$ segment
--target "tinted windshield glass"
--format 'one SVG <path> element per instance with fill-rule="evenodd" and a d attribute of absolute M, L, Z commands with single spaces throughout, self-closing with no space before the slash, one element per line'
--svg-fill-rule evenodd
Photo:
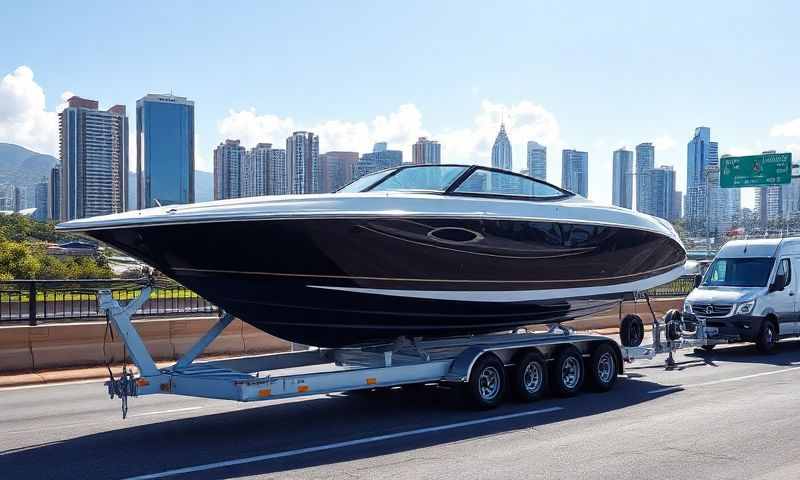
<path fill-rule="evenodd" d="M 469 167 L 461 166 L 442 166 L 409 167 L 401 169 L 395 174 L 374 187 L 369 191 L 433 191 L 442 192 Z"/>
<path fill-rule="evenodd" d="M 523 176 L 494 171 L 478 169 L 469 176 L 454 192 L 461 193 L 488 194 L 536 197 L 562 197 L 565 193 L 551 186 Z"/>
<path fill-rule="evenodd" d="M 736 258 L 732 259 L 716 259 L 706 273 L 702 285 L 707 286 L 761 287 L 766 286 L 774 261 L 772 258 Z"/>
<path fill-rule="evenodd" d="M 337 191 L 337 193 L 345 193 L 360 192 L 366 189 L 394 171 L 395 170 L 386 170 L 384 171 L 378 172 L 366 175 L 356 180 Z"/>

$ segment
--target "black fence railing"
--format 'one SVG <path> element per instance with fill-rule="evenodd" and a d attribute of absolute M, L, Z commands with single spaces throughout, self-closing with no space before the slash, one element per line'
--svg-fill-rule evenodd
<path fill-rule="evenodd" d="M 97 291 L 101 289 L 111 290 L 113 298 L 124 301 L 130 300 L 140 295 L 144 282 L 136 280 L 75 280 L 71 281 L 51 280 L 17 280 L 0 282 L 0 325 L 28 324 L 35 325 L 41 322 L 69 322 L 99 319 L 105 317 L 98 307 Z M 153 286 L 153 291 L 148 300 L 137 312 L 137 316 L 159 316 L 205 314 L 217 312 L 217 307 L 179 284 L 169 281 L 158 281 Z"/>
<path fill-rule="evenodd" d="M 133 299 L 141 293 L 143 281 L 137 280 L 84 280 L 64 281 L 38 280 L 34 281 L 18 280 L 0 282 L 0 325 L 15 325 L 23 324 L 36 325 L 41 322 L 70 322 L 101 319 L 105 316 L 98 308 L 97 291 L 101 289 L 110 289 L 114 298 L 124 301 Z M 217 307 L 179 284 L 169 281 L 158 281 L 155 285 L 148 301 L 137 312 L 137 316 L 157 316 L 206 314 L 218 312 Z M 694 276 L 683 276 L 667 284 L 648 290 L 648 294 L 652 297 L 686 296 L 694 288 Z"/>

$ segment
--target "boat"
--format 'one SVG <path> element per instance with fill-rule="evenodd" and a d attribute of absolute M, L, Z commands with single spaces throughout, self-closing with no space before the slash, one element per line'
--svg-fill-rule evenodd
<path fill-rule="evenodd" d="M 600 205 L 541 180 L 508 171 L 472 165 L 403 166 L 366 175 L 335 193 L 242 198 L 183 205 L 172 205 L 66 222 L 57 226 L 60 231 L 81 232 L 146 263 L 244 321 L 268 333 L 294 342 L 324 347 L 340 347 L 391 342 L 399 338 L 463 336 L 507 330 L 523 326 L 561 322 L 608 309 L 627 296 L 669 282 L 682 274 L 687 253 L 674 229 L 667 221 L 622 208 Z"/>

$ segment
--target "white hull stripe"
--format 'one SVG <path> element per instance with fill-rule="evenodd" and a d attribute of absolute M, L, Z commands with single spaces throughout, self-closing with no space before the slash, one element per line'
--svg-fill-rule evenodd
<path fill-rule="evenodd" d="M 456 291 L 416 290 L 386 289 L 309 285 L 307 287 L 364 294 L 370 294 L 413 298 L 473 302 L 514 302 L 576 298 L 643 291 L 669 282 L 685 274 L 684 266 L 679 266 L 665 273 L 639 281 L 604 286 L 554 289 L 491 291 L 478 291 L 474 290 Z"/>

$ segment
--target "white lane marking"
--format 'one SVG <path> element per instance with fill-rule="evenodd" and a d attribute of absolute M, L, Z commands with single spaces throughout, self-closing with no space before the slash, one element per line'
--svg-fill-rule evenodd
<path fill-rule="evenodd" d="M 417 435 L 445 431 L 470 426 L 563 410 L 563 407 L 552 407 L 548 408 L 491 417 L 437 426 L 363 438 L 354 440 L 332 443 L 318 446 L 280 452 L 237 459 L 181 468 L 129 478 L 126 480 L 148 480 L 183 474 L 264 461 L 353 446 L 378 442 Z"/>
<path fill-rule="evenodd" d="M 679 385 L 657 389 L 648 391 L 649 394 L 655 394 L 674 390 L 708 386 L 744 380 L 759 377 L 783 373 L 800 369 L 800 367 L 793 367 L 784 369 L 758 373 L 742 376 L 694 384 Z"/>
<path fill-rule="evenodd" d="M 74 385 L 97 383 L 101 383 L 107 381 L 107 377 L 102 379 L 79 380 L 62 382 L 44 383 L 19 386 L 4 387 L 0 387 L 0 392 L 18 390 L 22 390 L 61 386 Z"/>
<path fill-rule="evenodd" d="M 156 415 L 175 413 L 182 412 L 197 410 L 205 408 L 202 406 L 197 406 L 193 407 L 189 407 L 172 409 L 167 410 L 147 412 L 130 415 L 132 417 L 138 417 Z"/>

